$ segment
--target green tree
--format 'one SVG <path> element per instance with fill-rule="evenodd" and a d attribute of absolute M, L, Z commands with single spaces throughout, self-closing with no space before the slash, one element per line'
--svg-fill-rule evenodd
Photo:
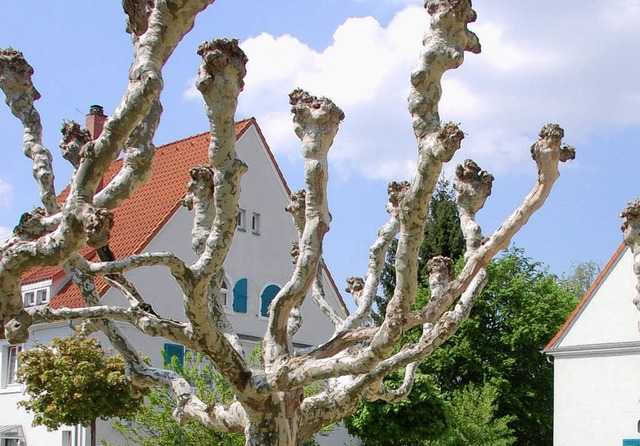
<path fill-rule="evenodd" d="M 514 430 L 518 445 L 552 445 L 553 369 L 540 352 L 561 326 L 577 303 L 573 293 L 562 285 L 562 281 L 550 273 L 540 264 L 525 256 L 522 249 L 511 248 L 488 267 L 489 281 L 473 309 L 470 317 L 452 338 L 421 365 L 422 372 L 433 375 L 443 392 L 450 394 L 470 384 L 481 386 L 488 382 L 496 387 L 498 394 L 496 416 L 501 417 L 513 415 L 517 417 L 509 424 Z"/>
<path fill-rule="evenodd" d="M 131 418 L 123 421 L 118 420 L 114 422 L 113 428 L 124 436 L 132 444 L 143 446 L 199 446 L 203 444 L 226 446 L 241 446 L 245 444 L 244 435 L 218 432 L 193 421 L 189 421 L 182 427 L 172 416 L 175 405 L 173 397 L 169 389 L 165 387 L 154 387 L 147 396 L 147 404 Z M 210 362 L 205 359 L 204 355 L 187 351 L 183 365 L 179 364 L 176 357 L 172 358 L 171 364 L 165 364 L 166 367 L 179 373 L 191 384 L 199 398 L 205 403 L 222 402 L 230 402 L 233 398 L 233 393 L 223 377 L 215 371 Z"/>
<path fill-rule="evenodd" d="M 118 355 L 111 355 L 100 348 L 99 340 L 80 335 L 67 338 L 54 338 L 49 346 L 40 345 L 20 353 L 20 367 L 18 371 L 18 378 L 25 386 L 25 391 L 29 397 L 18 404 L 34 414 L 33 425 L 43 425 L 49 429 L 56 429 L 64 424 L 69 425 L 81 424 L 95 427 L 95 420 L 117 417 L 128 419 L 142 407 L 143 399 L 139 391 L 132 389 L 125 375 L 124 359 Z M 92 445 L 96 441 L 93 436 Z M 95 428 L 90 431 L 95 434 Z"/>
<path fill-rule="evenodd" d="M 509 446 L 514 444 L 516 439 L 509 425 L 516 417 L 510 416 L 496 417 L 497 403 L 499 394 L 496 388 L 488 384 L 481 386 L 470 384 L 460 389 L 456 389 L 448 399 L 448 412 L 449 428 L 444 435 L 434 440 L 428 440 L 422 443 L 427 446 L 467 446 L 472 445 L 495 446 Z"/>
<path fill-rule="evenodd" d="M 448 416 L 446 403 L 432 378 L 426 375 L 417 373 L 415 378 L 412 392 L 409 397 L 396 404 L 389 404 L 383 401 L 367 402 L 361 401 L 356 412 L 344 420 L 345 425 L 351 435 L 356 436 L 362 441 L 364 446 L 411 446 L 424 444 L 424 440 L 437 438 L 445 432 L 448 426 Z M 391 387 L 396 388 L 400 386 L 403 380 L 403 375 L 395 373 L 386 378 L 384 383 Z"/>
<path fill-rule="evenodd" d="M 572 272 L 567 275 L 563 275 L 563 284 L 575 294 L 576 298 L 580 299 L 584 296 L 594 282 L 601 270 L 600 265 L 595 261 L 585 261 L 572 264 Z"/>

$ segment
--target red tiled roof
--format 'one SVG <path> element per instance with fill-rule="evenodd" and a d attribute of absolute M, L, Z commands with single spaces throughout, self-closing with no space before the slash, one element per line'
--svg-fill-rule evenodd
<path fill-rule="evenodd" d="M 110 247 L 117 258 L 123 258 L 141 252 L 179 207 L 189 181 L 189 169 L 198 164 L 208 162 L 208 149 L 211 135 L 207 132 L 157 147 L 150 180 L 138 188 L 134 194 L 114 211 L 114 224 L 110 236 Z M 54 308 L 67 307 L 81 307 L 83 303 L 79 290 L 69 282 L 51 301 L 50 306 Z M 30 270 L 22 276 L 22 284 L 31 283 L 58 277 L 65 273 L 58 267 L 43 267 Z M 122 159 L 113 162 L 103 177 L 105 185 L 118 173 L 122 165 Z M 239 139 L 251 125 L 255 124 L 255 119 L 251 118 L 236 123 L 236 134 Z M 96 260 L 95 251 L 86 246 L 79 252 L 89 260 Z M 109 286 L 101 279 L 96 279 L 98 292 L 102 295 Z M 60 200 L 65 198 L 67 190 L 60 194 Z"/>
<path fill-rule="evenodd" d="M 553 338 L 549 342 L 544 349 L 546 351 L 554 348 L 556 343 L 558 343 L 571 326 L 586 304 L 599 287 L 601 283 L 621 256 L 626 246 L 623 242 L 615 252 L 583 297 L 574 310 L 569 316 L 563 325 Z"/>
<path fill-rule="evenodd" d="M 134 194 L 114 211 L 114 224 L 111 230 L 109 245 L 116 258 L 120 259 L 142 252 L 180 206 L 180 201 L 185 194 L 187 184 L 190 180 L 189 168 L 201 163 L 208 163 L 208 150 L 211 134 L 207 132 L 167 144 L 156 149 L 151 178 L 136 190 Z M 76 286 L 69 282 L 54 296 L 49 305 L 53 308 L 69 307 L 74 308 L 82 307 L 84 302 L 80 292 Z M 236 123 L 236 135 L 238 140 L 253 124 L 286 190 L 290 196 L 290 190 L 278 165 L 254 117 Z M 22 276 L 22 285 L 50 279 L 59 279 L 65 272 L 58 267 L 41 267 L 29 271 Z M 114 161 L 102 178 L 106 185 L 121 170 L 122 159 Z M 86 246 L 79 253 L 90 261 L 97 261 L 97 256 L 94 250 Z M 343 308 L 348 311 L 340 293 L 327 267 L 327 274 Z M 100 295 L 104 294 L 109 286 L 99 276 L 96 280 L 96 286 Z M 58 200 L 64 200 L 69 190 L 65 189 L 59 196 Z"/>

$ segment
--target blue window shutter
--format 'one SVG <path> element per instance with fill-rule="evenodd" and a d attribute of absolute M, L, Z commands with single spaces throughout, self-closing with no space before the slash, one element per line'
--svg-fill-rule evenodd
<path fill-rule="evenodd" d="M 261 315 L 264 317 L 268 317 L 268 311 L 269 305 L 274 298 L 281 289 L 276 285 L 269 285 L 263 290 L 261 297 Z"/>
<path fill-rule="evenodd" d="M 233 310 L 240 313 L 247 313 L 248 286 L 248 282 L 246 278 L 244 278 L 237 281 L 234 287 L 233 292 Z"/>
<path fill-rule="evenodd" d="M 168 343 L 164 343 L 164 366 L 171 364 L 172 360 L 174 356 L 176 357 L 179 365 L 181 367 L 184 365 L 185 349 L 183 345 Z"/>

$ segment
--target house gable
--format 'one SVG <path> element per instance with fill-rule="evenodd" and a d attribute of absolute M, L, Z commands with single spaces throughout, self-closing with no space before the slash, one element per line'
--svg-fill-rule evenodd
<path fill-rule="evenodd" d="M 226 311 L 230 314 L 235 331 L 243 335 L 258 339 L 264 334 L 266 320 L 261 322 L 261 295 L 267 285 L 275 285 L 281 288 L 289 280 L 293 267 L 290 254 L 291 242 L 298 238 L 291 216 L 283 210 L 289 202 L 290 191 L 256 123 L 252 122 L 238 139 L 236 147 L 239 156 L 249 167 L 249 171 L 243 176 L 241 184 L 242 191 L 239 206 L 244 211 L 247 222 L 244 228 L 238 228 L 224 265 L 228 287 L 232 291 L 240 280 L 246 281 L 246 301 L 244 311 L 233 311 L 233 294 L 228 294 Z M 128 272 L 127 276 L 137 285 L 142 295 L 147 296 L 155 311 L 164 316 L 184 321 L 181 291 L 166 269 L 156 267 L 152 272 L 144 268 Z M 193 222 L 193 214 L 182 206 L 177 206 L 154 234 L 142 251 L 147 252 L 170 251 L 187 262 L 195 261 L 195 255 L 191 248 L 191 230 Z M 311 300 L 307 298 L 303 307 L 305 322 L 296 337 L 297 342 L 311 345 L 327 339 L 333 331 L 332 325 Z M 346 316 L 345 305 L 327 269 L 323 272 L 327 303 L 340 315 Z M 103 300 L 108 305 L 125 303 L 123 297 L 115 290 L 106 290 Z M 255 216 L 259 217 L 260 228 L 253 228 L 250 223 Z M 190 142 L 193 146 L 205 141 L 200 134 L 198 140 Z M 181 190 L 186 190 L 186 179 Z M 152 299 L 161 295 L 162 299 Z M 206 152 L 201 146 L 198 150 Z"/>
<path fill-rule="evenodd" d="M 634 297 L 636 278 L 633 272 L 633 261 L 631 251 L 622 244 L 614 255 L 558 333 L 547 346 L 545 352 L 552 354 L 564 351 L 618 349 L 640 343 L 640 333 L 639 328 L 640 314 L 632 301 Z"/>

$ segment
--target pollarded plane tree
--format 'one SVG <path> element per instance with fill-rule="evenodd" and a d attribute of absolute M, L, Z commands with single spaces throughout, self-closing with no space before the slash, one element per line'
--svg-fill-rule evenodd
<path fill-rule="evenodd" d="M 127 90 L 98 138 L 93 142 L 75 122 L 63 126 L 62 154 L 75 167 L 65 200 L 56 201 L 50 152 L 43 146 L 39 115 L 33 104 L 40 96 L 30 80 L 33 70 L 18 51 L 9 48 L 0 53 L 0 83 L 10 109 L 24 124 L 24 153 L 33 160 L 33 175 L 39 187 L 43 207 L 23 216 L 11 238 L 2 244 L 0 264 L 0 315 L 4 322 L 3 336 L 12 344 L 27 341 L 31 324 L 68 320 L 95 322 L 125 359 L 133 386 L 169 386 L 175 396 L 175 418 L 180 421 L 194 420 L 216 430 L 244 433 L 247 445 L 299 445 L 324 426 L 336 422 L 356 409 L 358 399 L 398 401 L 410 392 L 415 365 L 451 336 L 466 318 L 486 280 L 485 267 L 544 202 L 558 176 L 558 163 L 574 157 L 573 148 L 562 145 L 563 130 L 555 124 L 545 125 L 530 150 L 539 174 L 531 192 L 495 232 L 486 238 L 474 218 L 490 193 L 493 177 L 468 160 L 456 169 L 455 189 L 466 243 L 465 266 L 455 276 L 450 260 L 439 256 L 429 262 L 431 299 L 421 308 L 413 308 L 417 287 L 417 258 L 430 199 L 443 166 L 459 148 L 464 135 L 455 123 L 442 123 L 438 113 L 442 74 L 461 65 L 466 51 L 480 53 L 479 39 L 466 26 L 477 18 L 469 0 L 429 0 L 424 3 L 430 18 L 419 60 L 412 72 L 409 104 L 418 150 L 416 174 L 412 181 L 389 184 L 388 220 L 380 229 L 372 246 L 364 278 L 349 278 L 347 290 L 352 294 L 357 308 L 345 319 L 334 313 L 324 299 L 320 276 L 323 235 L 329 230 L 330 215 L 327 203 L 327 155 L 344 115 L 331 101 L 296 89 L 290 96 L 295 134 L 300 138 L 304 163 L 305 189 L 293 195 L 288 209 L 298 230 L 292 276 L 272 302 L 262 349 L 263 369 L 250 366 L 216 297 L 222 283 L 222 266 L 234 236 L 241 178 L 247 167 L 236 155 L 234 115 L 247 61 L 236 40 L 205 41 L 197 50 L 202 59 L 197 80 L 210 124 L 209 165 L 194 166 L 186 189 L 185 203 L 195 212 L 191 243 L 198 259 L 190 265 L 169 252 L 146 253 L 113 260 L 108 247 L 113 211 L 148 178 L 154 155 L 153 136 L 161 116 L 162 67 L 185 34 L 193 27 L 195 16 L 213 0 L 124 0 L 134 51 Z M 237 396 L 231 405 L 206 405 L 193 394 L 189 383 L 174 372 L 146 365 L 114 322 L 130 324 L 150 336 L 160 336 L 206 355 L 227 381 Z M 81 290 L 87 306 L 79 309 L 24 308 L 20 291 L 20 275 L 33 267 L 60 265 Z M 180 287 L 186 323 L 156 315 L 124 273 L 138 267 L 166 267 Z M 307 295 L 315 301 L 335 326 L 334 334 L 325 344 L 303 350 L 294 349 L 292 339 L 300 325 L 299 308 Z M 396 287 L 380 327 L 367 324 L 388 245 L 397 236 Z M 93 281 L 99 275 L 126 295 L 129 307 L 102 306 Z M 120 171 L 102 190 L 97 187 L 108 166 L 122 153 L 124 160 Z M 399 389 L 386 388 L 382 378 L 402 368 L 406 378 Z M 414 327 L 423 328 L 419 341 L 397 347 L 404 331 Z M 98 252 L 101 262 L 89 262 L 77 253 L 86 243 Z M 303 389 L 310 384 L 322 385 L 318 392 L 304 398 Z"/>
<path fill-rule="evenodd" d="M 633 255 L 633 269 L 634 273 L 637 277 L 636 290 L 637 292 L 633 299 L 635 305 L 640 311 L 640 198 L 629 203 L 621 212 L 620 216 L 623 220 L 621 229 L 623 233 L 623 239 L 625 244 L 630 248 Z"/>

